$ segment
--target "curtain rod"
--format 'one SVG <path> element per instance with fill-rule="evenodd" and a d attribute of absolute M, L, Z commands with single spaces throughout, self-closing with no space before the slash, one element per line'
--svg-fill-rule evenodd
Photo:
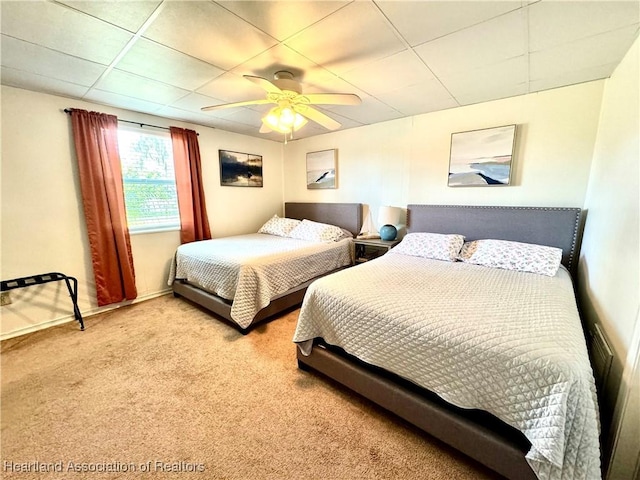
<path fill-rule="evenodd" d="M 171 129 L 168 127 L 166 127 L 149 124 L 146 123 L 133 121 L 125 120 L 118 118 L 118 122 L 123 122 L 138 125 L 141 127 L 145 126 L 150 127 L 162 129 L 169 131 Z M 63 111 L 68 114 L 70 114 L 71 113 L 73 109 L 64 109 Z M 199 133 L 196 134 L 199 136 Z"/>

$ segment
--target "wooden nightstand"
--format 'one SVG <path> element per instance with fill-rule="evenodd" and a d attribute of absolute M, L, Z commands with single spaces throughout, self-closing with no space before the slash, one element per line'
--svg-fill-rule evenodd
<path fill-rule="evenodd" d="M 386 241 L 379 239 L 362 239 L 354 238 L 355 250 L 355 264 L 363 263 L 383 255 L 400 242 L 399 238 L 392 241 Z"/>

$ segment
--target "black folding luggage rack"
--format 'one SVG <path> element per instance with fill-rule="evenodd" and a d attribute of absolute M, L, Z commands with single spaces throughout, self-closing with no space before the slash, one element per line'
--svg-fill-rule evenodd
<path fill-rule="evenodd" d="M 78 283 L 76 277 L 70 277 L 61 273 L 53 272 L 52 273 L 42 274 L 8 280 L 0 282 L 0 291 L 3 292 L 19 288 L 23 288 L 35 285 L 43 284 L 55 281 L 65 281 L 67 287 L 73 303 L 74 318 L 79 322 L 82 331 L 84 328 L 84 323 L 79 309 L 77 303 L 77 287 Z"/>

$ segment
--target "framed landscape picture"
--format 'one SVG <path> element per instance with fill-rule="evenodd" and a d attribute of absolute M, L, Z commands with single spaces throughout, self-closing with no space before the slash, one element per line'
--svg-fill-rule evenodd
<path fill-rule="evenodd" d="M 448 179 L 448 186 L 456 187 L 463 186 L 486 186 L 509 185 L 511 181 L 511 175 L 513 155 L 515 140 L 516 125 L 504 126 L 451 134 L 450 165 Z"/>
<path fill-rule="evenodd" d="M 307 189 L 331 189 L 336 188 L 336 164 L 337 152 L 335 149 L 307 153 L 306 159 L 307 163 Z"/>
<path fill-rule="evenodd" d="M 243 153 L 225 150 L 219 150 L 220 174 L 220 181 L 222 186 L 263 187 L 263 179 L 262 156 L 253 154 Z"/>

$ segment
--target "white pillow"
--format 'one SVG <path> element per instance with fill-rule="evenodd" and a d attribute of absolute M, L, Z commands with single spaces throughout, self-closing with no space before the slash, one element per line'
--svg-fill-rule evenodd
<path fill-rule="evenodd" d="M 407 234 L 399 244 L 390 252 L 441 260 L 455 262 L 464 243 L 464 236 L 456 234 L 444 234 L 416 232 Z"/>
<path fill-rule="evenodd" d="M 491 239 L 484 239 L 465 243 L 458 258 L 463 262 L 503 269 L 534 273 L 550 276 L 554 276 L 558 270 L 562 259 L 562 250 L 559 248 L 526 243 Z"/>
<path fill-rule="evenodd" d="M 258 231 L 258 233 L 261 233 L 287 237 L 286 236 L 302 221 L 296 219 L 286 218 L 281 218 L 276 214 L 261 227 Z"/>
<path fill-rule="evenodd" d="M 292 238 L 313 241 L 329 242 L 338 241 L 345 237 L 344 231 L 340 228 L 336 226 L 312 221 L 305 219 L 292 230 L 291 230 L 288 236 Z"/>

